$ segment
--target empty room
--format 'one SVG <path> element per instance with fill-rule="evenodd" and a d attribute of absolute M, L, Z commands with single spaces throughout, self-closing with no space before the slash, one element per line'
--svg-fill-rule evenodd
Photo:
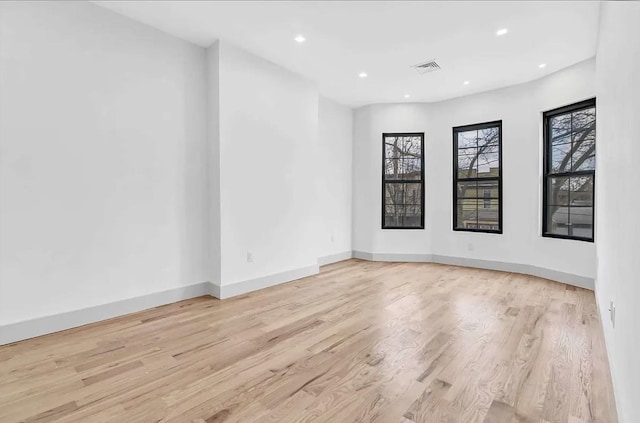
<path fill-rule="evenodd" d="M 640 1 L 86 1 L 0 1 L 0 423 L 248 423 L 279 422 L 428 423 L 640 423 L 640 332 L 639 281 L 640 237 L 637 159 L 640 149 Z"/>

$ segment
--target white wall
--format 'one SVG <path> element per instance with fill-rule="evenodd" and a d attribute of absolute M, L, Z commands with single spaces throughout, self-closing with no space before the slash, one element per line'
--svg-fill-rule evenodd
<path fill-rule="evenodd" d="M 353 133 L 353 110 L 320 96 L 318 115 L 318 173 L 317 202 L 319 214 L 319 223 L 318 256 L 325 257 L 352 251 L 351 239 L 352 235 L 352 167 Z"/>
<path fill-rule="evenodd" d="M 432 161 L 440 160 L 432 155 L 433 140 L 429 137 L 431 105 L 418 103 L 408 103 L 406 104 L 386 104 L 366 106 L 355 111 L 354 118 L 354 150 L 353 223 L 353 250 L 371 253 L 398 253 L 431 254 L 431 231 L 430 212 L 426 212 L 424 230 L 381 230 L 382 168 L 382 132 L 425 132 L 425 179 L 433 180 L 430 170 Z M 431 201 L 431 184 L 426 184 L 425 189 L 426 204 Z"/>
<path fill-rule="evenodd" d="M 619 414 L 620 423 L 634 423 L 640 421 L 640 365 L 639 352 L 640 311 L 637 302 L 640 297 L 640 284 L 638 280 L 638 259 L 640 251 L 640 228 L 637 223 L 640 198 L 637 194 L 637 184 L 640 179 L 638 171 L 638 158 L 640 154 L 640 134 L 637 128 L 640 110 L 640 4 L 634 2 L 603 2 L 602 6 L 597 61 L 597 135 L 598 145 L 597 152 L 596 223 L 598 231 L 597 245 L 598 265 L 596 292 L 604 328 Z M 615 329 L 611 323 L 608 309 L 611 298 L 616 302 Z"/>
<path fill-rule="evenodd" d="M 0 177 L 0 326 L 53 315 L 67 316 L 55 322 L 58 329 L 117 314 L 118 306 L 80 314 L 64 314 L 186 287 L 209 281 L 220 286 L 267 277 L 269 285 L 317 271 L 318 258 L 351 251 L 352 110 L 319 97 L 315 84 L 274 64 L 221 41 L 204 50 L 86 2 L 30 3 L 1 3 L 0 144 L 2 149 Z M 41 320 L 27 329 L 31 335 L 46 332 L 46 324 Z M 150 299 L 126 304 L 127 311 L 157 300 Z M 7 339 L 19 339 L 23 326 L 14 326 Z M 249 284 L 226 295 L 258 287 Z"/>
<path fill-rule="evenodd" d="M 0 15 L 0 325 L 73 310 L 207 281 L 206 185 L 205 88 L 205 57 L 204 50 L 86 2 L 1 2 Z"/>
<path fill-rule="evenodd" d="M 593 243 L 540 237 L 541 213 L 541 116 L 543 111 L 595 96 L 595 60 L 589 60 L 536 81 L 507 88 L 431 104 L 411 103 L 374 105 L 355 110 L 354 167 L 354 250 L 381 254 L 414 253 L 531 265 L 588 278 L 595 278 L 595 249 Z M 452 127 L 494 120 L 503 120 L 503 235 L 452 231 Z M 425 132 L 425 171 L 426 175 L 425 198 L 425 230 L 382 230 L 380 225 L 381 195 L 381 132 Z"/>
<path fill-rule="evenodd" d="M 591 278 L 595 277 L 595 248 L 593 243 L 541 237 L 542 207 L 542 112 L 595 96 L 595 60 L 589 60 L 536 81 L 503 89 L 443 102 L 436 104 L 429 134 L 433 141 L 432 158 L 430 172 L 432 197 L 427 201 L 431 206 L 433 254 L 515 263 L 523 263 Z M 502 158 L 503 184 L 503 235 L 452 231 L 452 127 L 502 119 L 503 127 Z M 473 251 L 468 250 L 469 243 L 473 245 Z M 443 184 L 442 175 L 447 176 Z"/>
<path fill-rule="evenodd" d="M 317 268 L 318 246 L 318 220 L 316 187 L 318 122 L 318 95 L 316 87 L 309 81 L 274 64 L 224 42 L 219 42 L 220 126 L 221 286 L 313 266 Z M 254 262 L 248 262 L 247 252 L 252 254 Z"/>

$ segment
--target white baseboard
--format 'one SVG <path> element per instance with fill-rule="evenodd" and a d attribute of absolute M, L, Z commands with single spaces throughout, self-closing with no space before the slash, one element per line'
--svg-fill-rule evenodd
<path fill-rule="evenodd" d="M 345 251 L 340 253 L 333 254 L 321 257 L 318 258 L 318 266 L 322 266 L 342 261 L 350 259 L 353 257 L 353 253 L 350 249 L 349 251 Z"/>
<path fill-rule="evenodd" d="M 187 286 L 104 304 L 14 323 L 0 326 L 0 345 L 6 344 L 56 332 L 128 314 L 155 307 L 205 295 L 211 295 L 212 283 L 204 282 L 198 284 Z"/>
<path fill-rule="evenodd" d="M 532 265 L 427 254 L 377 253 L 356 251 L 345 252 L 318 258 L 318 263 L 297 269 L 225 285 L 206 282 L 100 305 L 0 326 L 0 345 L 11 343 L 76 327 L 183 300 L 205 295 L 210 295 L 220 299 L 224 299 L 314 275 L 319 273 L 319 266 L 351 258 L 357 258 L 372 261 L 407 262 L 431 262 L 526 274 L 540 277 L 592 290 L 594 289 L 594 280 L 591 278 L 539 267 Z"/>
<path fill-rule="evenodd" d="M 222 285 L 213 284 L 213 288 L 211 295 L 221 299 L 224 299 L 273 286 L 314 275 L 319 273 L 319 268 L 318 264 L 314 264 L 308 266 L 279 273 L 248 280 Z"/>
<path fill-rule="evenodd" d="M 353 257 L 365 260 L 371 261 L 394 262 L 432 262 L 432 254 L 400 253 L 374 253 L 358 251 L 353 250 Z"/>
<path fill-rule="evenodd" d="M 514 263 L 449 256 L 426 254 L 378 253 L 374 253 L 358 251 L 353 251 L 353 257 L 366 260 L 373 261 L 408 262 L 429 262 L 502 271 L 525 274 L 539 277 L 591 290 L 595 287 L 594 279 L 588 277 L 526 264 Z"/>
<path fill-rule="evenodd" d="M 224 299 L 302 278 L 320 273 L 318 264 L 313 264 L 305 267 L 227 285 L 223 285 L 207 282 L 173 289 L 86 308 L 4 325 L 0 325 L 0 345 L 11 343 L 89 324 L 151 308 L 205 295 L 209 295 L 217 298 Z"/>

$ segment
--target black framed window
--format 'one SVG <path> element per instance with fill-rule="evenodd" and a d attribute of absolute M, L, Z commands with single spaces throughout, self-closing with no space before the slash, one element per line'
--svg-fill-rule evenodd
<path fill-rule="evenodd" d="M 382 211 L 382 229 L 424 229 L 424 133 L 383 133 Z"/>
<path fill-rule="evenodd" d="M 595 169 L 596 125 L 596 99 L 591 99 L 582 102 L 545 112 L 543 116 L 544 146 L 543 217 L 543 236 L 587 241 L 594 242 L 594 201 Z"/>
<path fill-rule="evenodd" d="M 501 150 L 502 142 L 502 121 L 489 122 L 453 128 L 453 211 L 453 229 L 457 231 L 466 231 L 496 233 L 502 233 L 502 154 Z"/>

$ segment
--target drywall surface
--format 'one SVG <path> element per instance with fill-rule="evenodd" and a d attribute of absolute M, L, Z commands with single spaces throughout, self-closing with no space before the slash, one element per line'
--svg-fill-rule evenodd
<path fill-rule="evenodd" d="M 372 253 L 398 253 L 427 254 L 431 253 L 431 225 L 429 203 L 425 212 L 425 229 L 407 230 L 381 230 L 382 218 L 381 214 L 382 200 L 382 132 L 425 132 L 425 179 L 433 182 L 435 177 L 439 183 L 444 183 L 450 175 L 432 175 L 431 164 L 440 159 L 435 157 L 432 152 L 434 140 L 429 138 L 429 130 L 433 105 L 417 103 L 372 105 L 357 109 L 354 114 L 353 205 L 353 250 Z M 427 183 L 425 187 L 426 202 L 431 201 L 431 184 Z"/>
<path fill-rule="evenodd" d="M 631 423 L 640 421 L 640 408 L 637 403 L 640 396 L 640 362 L 638 358 L 640 318 L 640 310 L 637 303 L 640 298 L 640 284 L 638 280 L 638 260 L 640 252 L 640 228 L 637 223 L 640 198 L 636 193 L 636 186 L 639 179 L 637 159 L 640 155 L 640 134 L 637 129 L 640 112 L 640 34 L 640 2 L 603 2 L 597 56 L 597 159 L 596 211 L 598 267 L 596 285 L 596 292 L 607 344 L 620 422 Z M 612 299 L 615 304 L 615 328 L 611 321 L 608 309 Z"/>
<path fill-rule="evenodd" d="M 352 190 L 353 110 L 320 96 L 318 115 L 318 157 L 317 198 L 319 217 L 318 257 L 325 257 L 351 251 L 352 221 Z"/>
<path fill-rule="evenodd" d="M 530 83 L 442 102 L 428 104 L 414 103 L 373 105 L 355 110 L 354 155 L 354 250 L 376 254 L 424 254 L 530 265 L 589 278 L 595 278 L 595 249 L 593 243 L 541 237 L 542 189 L 542 112 L 550 109 L 593 97 L 595 93 L 595 60 L 589 60 Z M 452 231 L 452 127 L 502 119 L 503 125 L 503 235 Z M 425 132 L 425 230 L 381 230 L 381 186 L 382 132 Z"/>
<path fill-rule="evenodd" d="M 224 42 L 219 42 L 220 141 L 221 285 L 236 283 L 316 265 L 318 256 L 317 160 L 318 154 L 318 94 L 315 86 L 301 77 L 274 64 Z"/>
<path fill-rule="evenodd" d="M 595 249 L 593 243 L 541 237 L 542 209 L 542 112 L 593 97 L 595 93 L 595 60 L 589 60 L 533 82 L 503 89 L 439 103 L 435 107 L 430 132 L 433 145 L 431 168 L 430 198 L 433 254 L 525 264 L 595 278 Z M 502 119 L 503 126 L 502 149 L 503 195 L 503 234 L 489 234 L 452 231 L 452 127 Z"/>
<path fill-rule="evenodd" d="M 208 280 L 207 267 L 208 236 L 206 229 L 206 188 L 205 50 L 87 2 L 1 2 L 0 15 L 0 325 L 71 311 L 201 283 Z"/>

